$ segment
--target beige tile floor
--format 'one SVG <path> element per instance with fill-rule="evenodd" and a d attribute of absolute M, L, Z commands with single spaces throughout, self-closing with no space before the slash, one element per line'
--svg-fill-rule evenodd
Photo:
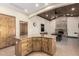
<path fill-rule="evenodd" d="M 0 56 L 15 56 L 15 46 L 10 46 L 12 47 L 3 48 L 5 49 L 0 49 Z"/>
<path fill-rule="evenodd" d="M 64 39 L 60 42 L 57 42 L 57 50 L 55 54 L 55 56 L 79 56 L 79 39 L 69 38 L 68 39 Z"/>
<path fill-rule="evenodd" d="M 56 52 L 54 56 L 79 56 L 79 39 L 69 38 L 68 39 L 64 39 L 60 42 L 57 42 L 56 44 L 57 48 Z M 2 49 L 0 49 L 0 56 L 15 56 L 15 47 L 13 46 L 10 47 Z M 50 56 L 48 54 L 41 52 L 35 52 L 28 55 L 29 56 Z"/>

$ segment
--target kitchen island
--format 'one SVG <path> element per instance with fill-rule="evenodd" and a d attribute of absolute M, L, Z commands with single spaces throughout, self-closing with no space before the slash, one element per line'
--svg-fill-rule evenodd
<path fill-rule="evenodd" d="M 56 51 L 56 36 L 55 35 L 51 36 L 47 36 L 49 35 L 43 37 L 39 36 L 28 37 L 24 35 L 23 36 L 22 35 L 20 39 L 17 39 L 16 44 L 16 49 L 15 47 L 16 55 L 19 56 L 25 56 L 33 52 L 44 52 L 50 55 L 54 55 L 54 54 Z"/>

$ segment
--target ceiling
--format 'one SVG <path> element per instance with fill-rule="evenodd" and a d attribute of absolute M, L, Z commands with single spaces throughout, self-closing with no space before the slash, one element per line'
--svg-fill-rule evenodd
<path fill-rule="evenodd" d="M 42 13 L 38 14 L 38 16 L 42 17 L 50 21 L 57 18 L 62 16 L 71 17 L 75 17 L 79 16 L 79 3 L 75 3 L 77 4 L 66 5 L 68 6 L 61 7 L 47 11 Z"/>
<path fill-rule="evenodd" d="M 33 13 L 49 5 L 51 5 L 51 2 L 50 4 L 46 3 L 12 3 L 12 5 L 18 8 L 23 11 L 27 14 L 28 14 L 28 15 Z M 54 2 L 53 4 L 55 4 Z"/>
<path fill-rule="evenodd" d="M 30 18 L 39 14 L 39 16 L 40 16 L 49 20 L 51 18 L 49 17 L 45 17 L 46 14 L 50 14 L 50 16 L 54 15 L 54 13 L 53 9 L 63 6 L 69 5 L 73 3 L 0 3 L 0 7 L 2 4 L 2 6 L 6 6 L 10 8 L 11 9 L 13 9 L 24 14 L 28 16 L 28 18 Z M 59 12 L 57 11 L 56 11 L 57 13 Z M 47 11 L 50 10 L 52 11 Z M 60 10 L 61 10 L 61 9 L 60 8 Z M 43 12 L 44 12 L 44 13 L 43 14 Z M 52 13 L 51 14 L 51 12 L 52 12 Z"/>
<path fill-rule="evenodd" d="M 10 5 L 11 5 L 17 8 L 15 8 L 28 15 L 32 15 L 35 14 L 36 15 L 36 14 L 39 14 L 39 11 L 42 11 L 43 9 L 48 8 L 50 9 L 52 5 L 52 8 L 69 4 L 70 3 L 10 3 Z M 37 13 L 35 14 L 35 13 Z"/>

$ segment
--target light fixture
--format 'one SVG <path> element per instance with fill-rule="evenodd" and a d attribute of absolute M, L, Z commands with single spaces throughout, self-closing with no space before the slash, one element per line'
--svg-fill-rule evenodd
<path fill-rule="evenodd" d="M 70 15 L 73 16 L 73 14 Z"/>
<path fill-rule="evenodd" d="M 34 28 L 36 25 L 35 21 L 33 24 Z"/>
<path fill-rule="evenodd" d="M 28 10 L 27 9 L 23 10 L 27 13 L 28 13 Z"/>
<path fill-rule="evenodd" d="M 67 16 L 65 14 L 62 16 Z"/>
<path fill-rule="evenodd" d="M 76 8 L 71 8 L 72 11 L 76 10 L 74 9 Z"/>
<path fill-rule="evenodd" d="M 56 17 L 54 17 L 54 16 L 50 18 L 52 19 Z"/>
<path fill-rule="evenodd" d="M 46 17 L 48 17 L 48 14 L 46 14 Z"/>
<path fill-rule="evenodd" d="M 39 7 L 39 4 L 37 3 L 34 5 L 37 7 Z"/>
<path fill-rule="evenodd" d="M 57 14 L 56 17 L 58 17 Z"/>
<path fill-rule="evenodd" d="M 71 14 L 67 14 L 65 15 L 69 15 Z"/>

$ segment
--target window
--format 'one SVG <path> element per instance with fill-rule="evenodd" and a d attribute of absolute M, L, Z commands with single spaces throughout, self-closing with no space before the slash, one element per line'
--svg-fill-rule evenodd
<path fill-rule="evenodd" d="M 41 32 L 44 32 L 45 31 L 44 26 L 44 24 L 41 24 Z"/>

